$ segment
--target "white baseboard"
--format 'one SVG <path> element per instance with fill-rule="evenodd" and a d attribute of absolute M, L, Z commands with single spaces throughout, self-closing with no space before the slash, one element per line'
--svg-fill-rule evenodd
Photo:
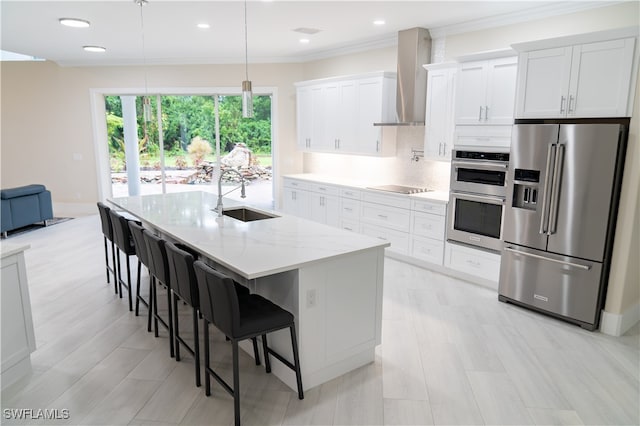
<path fill-rule="evenodd" d="M 602 313 L 600 327 L 600 331 L 601 333 L 613 336 L 621 336 L 638 322 L 640 321 L 640 302 L 639 302 L 625 310 L 622 314 L 615 314 L 607 312 L 603 310 Z"/>
<path fill-rule="evenodd" d="M 75 217 L 86 216 L 98 213 L 96 203 L 66 203 L 54 202 L 53 205 L 54 217 Z"/>

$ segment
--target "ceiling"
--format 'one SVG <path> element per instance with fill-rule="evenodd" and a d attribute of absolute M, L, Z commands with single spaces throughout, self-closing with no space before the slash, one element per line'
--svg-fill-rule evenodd
<path fill-rule="evenodd" d="M 0 4 L 1 18 L 1 50 L 52 60 L 62 66 L 92 66 L 101 65 L 241 63 L 245 61 L 244 31 L 244 4 L 243 0 L 227 1 L 183 1 L 151 0 L 142 9 L 132 0 L 36 1 L 24 0 L 16 1 L 2 0 Z M 481 22 L 506 22 L 512 17 L 535 17 L 566 12 L 568 5 L 572 12 L 578 4 L 583 8 L 607 5 L 603 2 L 509 1 L 268 1 L 251 0 L 247 2 L 248 58 L 249 63 L 288 62 L 302 62 L 342 53 L 395 44 L 397 31 L 414 27 L 422 27 L 434 30 Z M 71 28 L 60 25 L 58 19 L 65 17 L 81 18 L 91 22 L 90 28 Z M 81 48 L 85 45 L 100 45 L 108 50 L 104 53 L 89 53 Z M 295 32 L 296 28 L 311 28 L 321 30 L 312 35 Z M 210 29 L 200 29 L 195 26 L 200 23 L 209 23 Z M 386 24 L 377 26 L 372 21 L 382 18 Z M 302 37 L 310 41 L 305 44 L 300 43 Z"/>

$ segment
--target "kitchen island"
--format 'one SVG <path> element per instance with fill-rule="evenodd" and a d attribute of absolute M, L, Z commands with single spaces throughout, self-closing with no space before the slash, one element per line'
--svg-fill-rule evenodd
<path fill-rule="evenodd" d="M 303 384 L 305 391 L 374 360 L 375 346 L 381 343 L 382 298 L 384 267 L 384 250 L 388 242 L 338 229 L 278 212 L 263 212 L 272 217 L 247 222 L 227 216 L 219 217 L 214 210 L 217 199 L 215 193 L 191 192 L 116 198 L 109 201 L 116 206 L 140 219 L 147 227 L 154 229 L 165 238 L 185 244 L 196 250 L 215 268 L 231 276 L 254 292 L 271 300 L 294 314 L 296 321 Z M 285 330 L 270 334 L 269 343 L 278 351 L 292 360 L 289 333 Z M 272 357 L 274 374 L 290 387 L 296 389 L 295 374 L 288 368 Z M 240 203 L 224 198 L 225 211 L 244 206 Z"/>

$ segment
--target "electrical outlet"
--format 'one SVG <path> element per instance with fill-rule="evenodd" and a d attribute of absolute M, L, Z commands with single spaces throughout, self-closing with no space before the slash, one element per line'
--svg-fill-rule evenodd
<path fill-rule="evenodd" d="M 317 303 L 317 298 L 316 289 L 308 289 L 307 292 L 306 297 L 307 295 L 306 307 L 309 308 L 315 307 Z"/>

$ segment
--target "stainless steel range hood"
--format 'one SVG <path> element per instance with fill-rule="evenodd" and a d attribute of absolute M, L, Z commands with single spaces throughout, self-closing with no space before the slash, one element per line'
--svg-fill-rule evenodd
<path fill-rule="evenodd" d="M 431 48 L 431 38 L 428 30 L 423 28 L 413 28 L 398 32 L 396 109 L 397 121 L 390 123 L 375 123 L 376 126 L 397 126 L 424 125 L 427 79 L 427 75 L 423 65 L 430 62 Z"/>

